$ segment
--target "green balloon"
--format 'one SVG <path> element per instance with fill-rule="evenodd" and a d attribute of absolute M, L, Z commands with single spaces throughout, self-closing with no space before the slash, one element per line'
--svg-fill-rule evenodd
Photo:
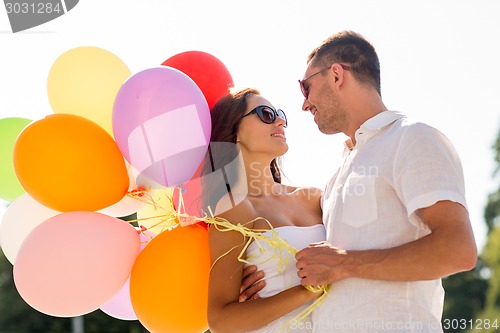
<path fill-rule="evenodd" d="M 21 132 L 32 120 L 21 118 L 6 118 L 0 119 L 0 198 L 9 201 L 13 201 L 25 192 L 16 175 L 13 163 L 13 158 L 14 148 L 17 138 Z"/>

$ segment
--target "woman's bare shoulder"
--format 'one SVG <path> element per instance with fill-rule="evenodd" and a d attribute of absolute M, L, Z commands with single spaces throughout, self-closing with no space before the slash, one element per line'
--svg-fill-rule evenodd
<path fill-rule="evenodd" d="M 249 222 L 253 222 L 255 215 L 255 210 L 252 204 L 248 198 L 243 199 L 236 203 L 230 195 L 226 195 L 217 203 L 215 216 L 228 222 L 234 225 L 240 224 L 251 228 Z M 241 248 L 245 244 L 246 240 L 245 236 L 238 231 L 233 231 L 227 232 L 228 226 L 221 223 L 213 224 L 209 229 L 209 236 L 211 252 L 218 255 L 225 253 L 235 247 Z M 215 260 L 215 257 L 211 259 Z"/>
<path fill-rule="evenodd" d="M 251 201 L 246 197 L 237 197 L 229 193 L 220 199 L 216 206 L 215 215 L 219 217 L 223 218 L 234 224 L 240 223 L 242 224 L 247 222 L 255 218 L 256 213 L 253 205 Z"/>

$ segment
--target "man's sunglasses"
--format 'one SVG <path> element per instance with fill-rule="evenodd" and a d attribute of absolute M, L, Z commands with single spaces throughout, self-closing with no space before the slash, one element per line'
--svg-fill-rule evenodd
<path fill-rule="evenodd" d="M 284 120 L 285 122 L 284 128 L 285 127 L 287 127 L 287 119 L 285 114 L 283 110 L 279 109 L 276 110 L 271 107 L 264 105 L 259 105 L 248 113 L 243 116 L 242 119 L 247 116 L 251 115 L 252 114 L 257 114 L 260 120 L 265 123 L 267 124 L 271 124 L 275 122 L 277 118 L 278 117 Z"/>
<path fill-rule="evenodd" d="M 329 66 L 328 67 L 321 70 L 312 74 L 306 78 L 302 80 L 298 80 L 302 94 L 307 101 L 309 94 L 309 86 L 306 86 L 304 83 L 311 78 L 318 74 L 322 73 L 322 72 L 330 69 L 333 65 L 333 64 Z M 342 64 L 339 65 L 346 71 L 350 70 L 350 67 L 346 65 Z"/>

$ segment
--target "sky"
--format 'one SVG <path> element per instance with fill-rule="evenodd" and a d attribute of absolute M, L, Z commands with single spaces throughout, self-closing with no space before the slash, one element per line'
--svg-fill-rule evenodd
<path fill-rule="evenodd" d="M 451 139 L 461 158 L 465 176 L 468 207 L 478 246 L 481 251 L 486 239 L 483 213 L 488 194 L 499 187 L 498 177 L 494 179 L 494 151 L 492 147 L 500 128 L 500 101 L 497 96 L 500 89 L 500 48 L 498 42 L 500 31 L 500 2 L 493 0 L 444 0 L 440 1 L 360 0 L 349 1 L 299 0 L 212 1 L 192 0 L 81 0 L 76 7 L 63 16 L 23 32 L 12 33 L 5 9 L 0 6 L 0 118 L 21 117 L 36 120 L 53 113 L 47 97 L 47 75 L 54 61 L 66 51 L 79 46 L 97 46 L 112 52 L 127 64 L 132 74 L 159 65 L 168 58 L 181 52 L 195 50 L 210 53 L 223 62 L 231 74 L 236 87 L 255 87 L 277 107 L 286 111 L 289 124 L 285 134 L 290 148 L 284 159 L 284 171 L 292 185 L 323 187 L 341 162 L 344 134 L 326 135 L 320 133 L 310 114 L 301 111 L 302 99 L 297 80 L 303 77 L 308 53 L 331 34 L 344 30 L 352 30 L 361 34 L 375 46 L 381 62 L 382 97 L 386 106 L 437 128 Z M 0 205 L 0 218 L 5 210 L 7 202 Z"/>

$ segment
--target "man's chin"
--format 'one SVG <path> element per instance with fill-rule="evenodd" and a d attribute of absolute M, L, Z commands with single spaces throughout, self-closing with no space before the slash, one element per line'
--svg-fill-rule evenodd
<path fill-rule="evenodd" d="M 321 124 L 317 124 L 320 132 L 327 135 L 331 135 L 340 133 L 340 131 L 332 129 L 326 128 L 325 127 L 320 125 Z"/>

